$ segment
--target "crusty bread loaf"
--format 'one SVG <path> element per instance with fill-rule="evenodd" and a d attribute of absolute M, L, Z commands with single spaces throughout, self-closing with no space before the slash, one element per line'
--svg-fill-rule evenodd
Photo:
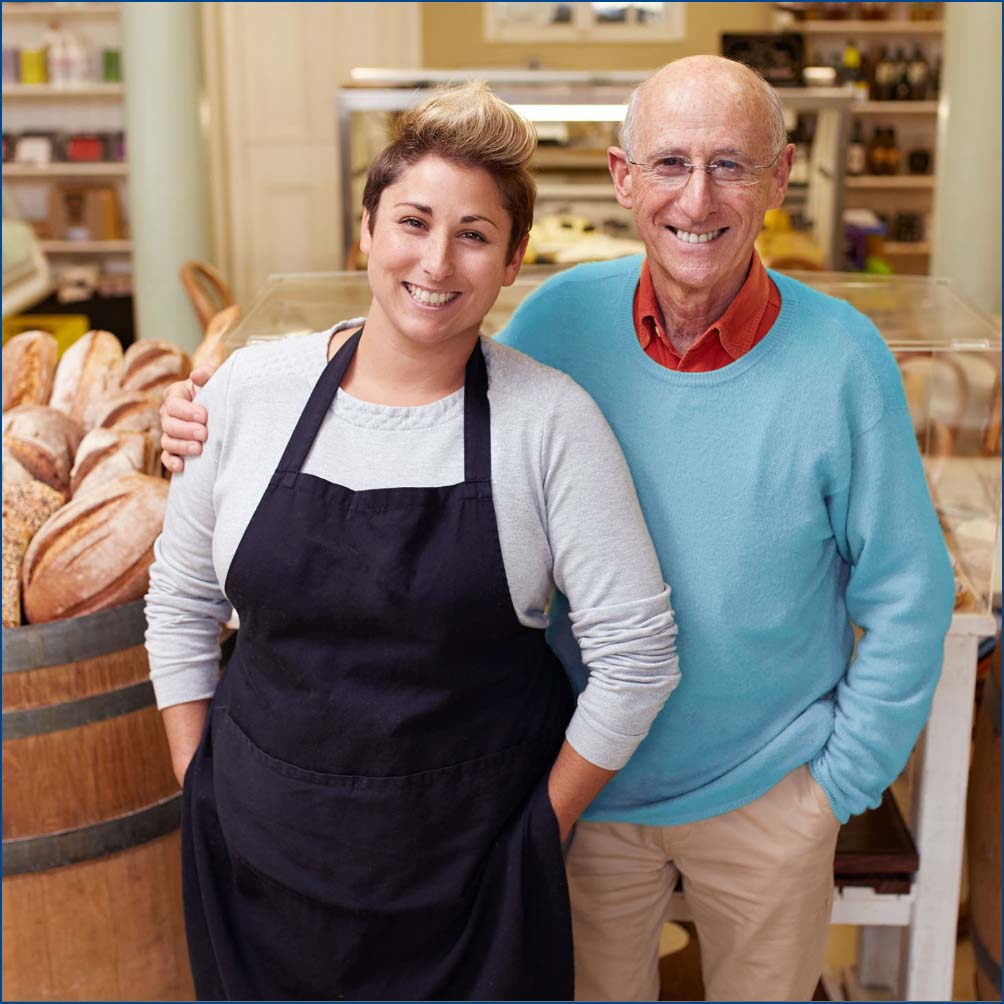
<path fill-rule="evenodd" d="M 5 524 L 9 521 L 16 522 L 25 527 L 30 536 L 34 535 L 40 528 L 65 502 L 64 495 L 38 480 L 4 485 L 2 499 L 2 516 Z"/>
<path fill-rule="evenodd" d="M 120 429 L 95 428 L 86 434 L 80 444 L 71 474 L 70 487 L 74 498 L 107 482 L 129 473 L 155 474 L 159 465 L 153 444 L 149 436 L 142 432 Z"/>
<path fill-rule="evenodd" d="M 241 311 L 239 306 L 235 304 L 220 311 L 212 317 L 206 327 L 203 339 L 192 355 L 192 369 L 207 368 L 214 372 L 220 367 L 225 360 L 224 340 L 240 319 Z"/>
<path fill-rule="evenodd" d="M 7 518 L 5 513 L 2 529 L 2 628 L 18 627 L 21 623 L 20 575 L 23 558 L 31 536 L 24 525 L 15 520 Z"/>
<path fill-rule="evenodd" d="M 25 555 L 22 574 L 24 615 L 29 622 L 42 622 L 82 615 L 125 603 L 143 596 L 148 586 L 148 571 L 153 558 L 153 544 L 161 530 L 169 487 L 163 479 L 132 473 L 81 495 L 58 511 L 34 536 Z"/>
<path fill-rule="evenodd" d="M 9 485 L 36 480 L 32 475 L 14 456 L 5 443 L 2 447 L 2 486 L 6 489 Z"/>
<path fill-rule="evenodd" d="M 81 337 L 63 354 L 56 369 L 50 405 L 71 416 L 86 428 L 94 427 L 94 408 L 119 389 L 123 355 L 121 343 L 107 331 L 94 330 Z"/>
<path fill-rule="evenodd" d="M 58 354 L 58 344 L 54 336 L 45 331 L 33 330 L 13 336 L 2 348 L 2 411 L 24 404 L 47 404 L 51 393 Z"/>
<path fill-rule="evenodd" d="M 160 422 L 159 417 L 160 395 L 134 391 L 120 391 L 106 399 L 94 413 L 94 427 L 123 429 L 148 433 L 155 440 L 159 442 L 160 434 Z"/>
<path fill-rule="evenodd" d="M 191 370 L 191 361 L 186 353 L 178 346 L 167 342 L 152 339 L 137 341 L 126 350 L 124 357 L 121 384 L 122 388 L 149 393 L 160 393 L 172 383 L 187 378 Z"/>
<path fill-rule="evenodd" d="M 32 476 L 65 495 L 69 495 L 70 475 L 75 455 L 83 434 L 81 426 L 66 414 L 50 407 L 41 405 L 22 405 L 3 414 L 3 446 Z"/>

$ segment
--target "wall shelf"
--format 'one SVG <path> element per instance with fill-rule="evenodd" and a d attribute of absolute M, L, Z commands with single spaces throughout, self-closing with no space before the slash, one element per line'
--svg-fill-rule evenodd
<path fill-rule="evenodd" d="M 899 35 L 926 36 L 942 35 L 943 29 L 943 21 L 882 20 L 878 21 L 850 20 L 834 20 L 830 21 L 816 20 L 796 21 L 788 30 L 808 35 L 842 35 L 846 37 L 859 36 L 895 36 Z"/>
<path fill-rule="evenodd" d="M 131 252 L 132 242 L 126 238 L 118 240 L 87 241 L 42 240 L 39 245 L 46 254 L 64 255 L 85 254 L 127 254 Z"/>
<path fill-rule="evenodd" d="M 63 100 L 81 98 L 121 98 L 124 93 L 123 83 L 105 83 L 94 82 L 74 86 L 56 87 L 50 84 L 3 84 L 2 89 L 3 100 L 18 99 Z"/>
<path fill-rule="evenodd" d="M 90 162 L 86 163 L 55 163 L 43 165 L 8 163 L 2 166 L 2 178 L 19 179 L 80 178 L 117 177 L 125 177 L 128 173 L 128 165 L 123 162 Z"/>
<path fill-rule="evenodd" d="M 852 114 L 859 115 L 879 115 L 888 116 L 911 115 L 937 115 L 939 102 L 935 100 L 927 101 L 873 101 L 869 100 L 856 103 L 851 105 Z"/>
<path fill-rule="evenodd" d="M 930 175 L 862 175 L 846 177 L 846 185 L 847 189 L 868 190 L 888 189 L 915 190 L 928 190 L 934 188 L 934 178 Z"/>
<path fill-rule="evenodd" d="M 931 254 L 931 245 L 929 241 L 906 242 L 884 241 L 882 245 L 882 251 L 885 255 L 901 257 L 910 256 L 925 256 Z"/>
<path fill-rule="evenodd" d="M 113 16 L 119 14 L 119 5 L 115 3 L 26 3 L 2 3 L 2 17 L 48 17 Z"/>

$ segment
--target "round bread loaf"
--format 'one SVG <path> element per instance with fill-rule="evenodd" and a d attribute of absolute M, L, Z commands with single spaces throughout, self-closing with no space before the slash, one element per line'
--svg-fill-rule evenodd
<path fill-rule="evenodd" d="M 35 623 L 87 614 L 141 598 L 146 593 L 154 543 L 162 528 L 169 486 L 163 479 L 131 473 L 84 494 L 55 513 L 34 536 L 24 557 L 22 576 L 24 614 L 27 621 Z"/>
<path fill-rule="evenodd" d="M 13 458 L 36 479 L 67 496 L 70 489 L 70 475 L 75 455 L 84 431 L 77 422 L 59 410 L 43 405 L 22 405 L 3 414 L 3 445 Z"/>
<path fill-rule="evenodd" d="M 51 406 L 68 414 L 87 429 L 94 426 L 94 409 L 119 389 L 123 355 L 123 350 L 117 338 L 107 331 L 92 330 L 80 338 L 64 352 L 56 369 L 50 402 Z"/>
<path fill-rule="evenodd" d="M 23 404 L 47 404 L 51 393 L 58 354 L 58 344 L 54 336 L 43 330 L 32 330 L 13 336 L 2 348 L 2 408 L 4 412 Z"/>
<path fill-rule="evenodd" d="M 74 498 L 107 482 L 130 473 L 156 474 L 156 456 L 152 441 L 148 435 L 142 432 L 121 429 L 95 428 L 85 435 L 78 448 L 70 479 L 71 492 Z"/>
<path fill-rule="evenodd" d="M 94 427 L 122 429 L 147 433 L 157 442 L 160 437 L 160 422 L 159 417 L 160 395 L 131 390 L 116 393 L 109 397 L 94 411 Z"/>
<path fill-rule="evenodd" d="M 137 341 L 126 350 L 124 357 L 121 384 L 122 388 L 148 393 L 161 392 L 172 383 L 187 378 L 192 368 L 191 360 L 179 346 L 163 341 L 150 339 Z"/>

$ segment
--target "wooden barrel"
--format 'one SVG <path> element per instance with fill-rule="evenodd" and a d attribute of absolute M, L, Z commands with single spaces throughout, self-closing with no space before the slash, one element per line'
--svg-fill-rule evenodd
<path fill-rule="evenodd" d="M 999 636 L 990 671 L 986 679 L 978 718 L 969 785 L 967 815 L 967 848 L 969 871 L 971 935 L 976 967 L 976 991 L 978 1000 L 1001 1000 L 1001 837 L 1001 780 L 1001 646 Z"/>
<path fill-rule="evenodd" d="M 2 991 L 4 1000 L 193 1000 L 181 905 L 180 832 L 181 796 L 172 771 L 168 747 L 148 677 L 142 600 L 87 616 L 3 631 L 3 905 Z"/>

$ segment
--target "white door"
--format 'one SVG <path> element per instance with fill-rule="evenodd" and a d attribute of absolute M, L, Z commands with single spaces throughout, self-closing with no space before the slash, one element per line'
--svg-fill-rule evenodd
<path fill-rule="evenodd" d="M 419 3 L 203 3 L 203 29 L 208 101 L 207 117 L 212 185 L 215 260 L 231 283 L 238 302 L 247 305 L 270 273 L 330 270 L 342 268 L 335 115 L 335 91 L 349 81 L 349 71 L 356 66 L 413 67 L 421 65 Z"/>

